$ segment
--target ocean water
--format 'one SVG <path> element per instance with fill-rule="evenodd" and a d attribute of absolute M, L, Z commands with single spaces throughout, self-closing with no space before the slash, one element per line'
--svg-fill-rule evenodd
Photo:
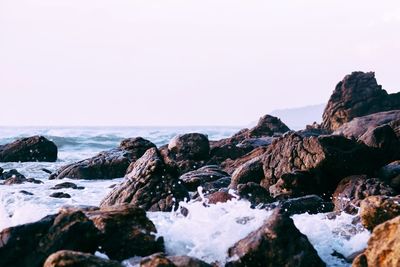
<path fill-rule="evenodd" d="M 40 169 L 44 168 L 53 171 L 62 166 L 86 158 L 91 157 L 102 151 L 116 147 L 123 138 L 140 136 L 150 140 L 158 146 L 165 144 L 177 134 L 192 132 L 199 132 L 207 134 L 210 140 L 217 140 L 229 136 L 238 131 L 239 127 L 117 127 L 110 128 L 104 127 L 77 128 L 65 127 L 52 128 L 40 127 L 9 128 L 0 126 L 0 144 L 11 142 L 17 138 L 39 134 L 45 136 L 56 143 L 59 149 L 59 158 L 57 162 L 51 163 L 36 162 L 20 163 L 0 163 L 0 167 L 6 170 L 16 169 L 27 177 L 41 180 L 44 184 L 36 184 L 28 183 L 8 186 L 0 185 L 0 230 L 10 226 L 36 221 L 49 214 L 56 213 L 62 206 L 69 205 L 98 205 L 111 189 L 112 185 L 120 183 L 124 178 L 118 178 L 107 180 L 48 180 L 48 174 Z M 155 224 L 159 235 L 164 237 L 167 252 L 172 255 L 187 255 L 196 257 L 211 263 L 216 262 L 222 267 L 227 260 L 227 251 L 233 244 L 261 226 L 263 222 L 272 212 L 265 210 L 252 209 L 247 201 L 235 199 L 226 203 L 220 203 L 206 207 L 200 202 L 180 203 L 190 212 L 187 217 L 175 212 L 149 212 L 148 216 Z M 295 224 L 299 230 L 307 236 L 318 252 L 321 258 L 330 266 L 348 266 L 352 265 L 337 257 L 331 255 L 335 252 L 347 256 L 366 247 L 370 233 L 359 224 L 353 225 L 354 216 L 343 214 L 333 219 L 328 219 L 325 214 L 310 215 L 306 213 L 293 216 Z M 51 189 L 54 185 L 65 181 L 70 181 L 85 188 L 81 190 L 67 189 L 57 190 Z M 49 197 L 50 193 L 61 191 L 71 195 L 70 199 L 59 199 Z M 127 266 L 132 266 L 129 260 L 123 262 Z M 28 192 L 33 195 L 28 195 L 22 192 Z"/>

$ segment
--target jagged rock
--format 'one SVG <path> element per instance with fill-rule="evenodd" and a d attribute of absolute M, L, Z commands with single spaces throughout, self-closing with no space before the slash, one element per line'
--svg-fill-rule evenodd
<path fill-rule="evenodd" d="M 190 159 L 195 160 L 201 160 L 209 158 L 210 145 L 207 136 L 203 134 L 197 133 L 189 133 L 185 134 L 176 136 L 169 142 L 168 146 L 168 150 L 175 155 L 176 158 Z"/>
<path fill-rule="evenodd" d="M 214 164 L 218 165 L 226 161 L 233 161 L 245 155 L 253 150 L 253 146 L 239 146 L 235 143 L 231 143 L 230 139 L 224 139 L 217 141 L 210 141 L 210 159 L 207 164 Z M 224 168 L 224 170 L 231 174 L 234 171 L 229 171 Z"/>
<path fill-rule="evenodd" d="M 351 74 L 346 76 L 342 81 L 338 83 L 333 93 L 328 102 L 323 114 L 323 120 L 322 124 L 323 128 L 334 131 L 335 130 L 345 123 L 350 121 L 354 118 L 383 111 L 400 109 L 400 94 L 389 94 L 378 85 L 373 72 L 363 73 L 365 72 L 354 72 Z"/>
<path fill-rule="evenodd" d="M 227 188 L 229 185 L 231 181 L 231 178 L 229 177 L 225 177 L 215 181 L 209 182 L 202 184 L 202 188 L 204 192 L 208 193 L 212 193 L 217 191 L 220 189 Z"/>
<path fill-rule="evenodd" d="M 5 180 L 11 178 L 18 178 L 22 180 L 22 179 L 26 179 L 26 177 L 20 173 L 15 169 L 12 169 L 8 171 L 4 171 L 4 170 L 0 168 L 0 180 Z"/>
<path fill-rule="evenodd" d="M 333 202 L 335 206 L 335 211 L 345 211 L 349 213 L 357 213 L 356 207 L 359 207 L 361 201 L 366 198 L 370 196 L 377 195 L 386 195 L 391 196 L 395 195 L 395 191 L 389 186 L 385 183 L 375 178 L 370 178 L 366 175 L 355 175 L 344 178 L 340 183 L 335 191 L 333 195 Z"/>
<path fill-rule="evenodd" d="M 120 206 L 104 207 L 98 210 L 94 210 L 85 212 L 86 216 L 90 219 L 101 233 L 100 242 L 100 251 L 106 254 L 111 259 L 117 260 L 121 261 L 128 258 L 136 256 L 147 256 L 157 252 L 164 252 L 163 238 L 158 238 L 152 233 L 158 233 L 154 225 L 146 216 L 146 212 L 142 209 L 129 205 L 118 205 Z"/>
<path fill-rule="evenodd" d="M 183 185 L 179 183 L 177 172 L 164 163 L 156 148 L 151 148 L 138 160 L 131 167 L 131 172 L 127 174 L 125 181 L 115 187 L 105 199 L 101 202 L 101 206 L 111 206 L 126 203 L 130 203 L 145 210 L 156 211 L 168 211 L 172 210 L 173 206 L 185 198 L 188 198 L 188 194 Z"/>
<path fill-rule="evenodd" d="M 379 170 L 379 178 L 384 181 L 388 184 L 398 192 L 400 192 L 400 161 L 395 161 L 391 163 L 387 165 L 386 165 Z"/>
<path fill-rule="evenodd" d="M 305 235 L 302 234 L 295 226 L 292 219 L 287 216 L 281 214 L 279 210 L 275 210 L 273 214 L 269 217 L 259 229 L 251 233 L 246 237 L 238 242 L 227 251 L 232 260 L 226 264 L 227 267 L 240 266 L 293 266 L 326 266 L 319 257 L 316 251 L 310 243 Z"/>
<path fill-rule="evenodd" d="M 57 251 L 65 249 L 91 253 L 95 252 L 98 246 L 98 236 L 99 232 L 93 224 L 81 211 L 69 213 L 63 213 L 48 216 L 37 222 L 17 226 L 4 229 L 0 233 L 0 266 L 27 267 L 25 266 L 36 267 L 41 267 L 48 256 Z"/>
<path fill-rule="evenodd" d="M 249 201 L 255 206 L 262 204 L 269 203 L 275 200 L 271 197 L 268 190 L 256 183 L 252 182 L 249 182 L 244 184 L 239 184 L 237 187 L 237 192 L 239 196 L 243 199 L 247 199 Z"/>
<path fill-rule="evenodd" d="M 227 159 L 221 163 L 221 168 L 229 174 L 233 174 L 236 169 L 245 164 L 251 160 L 262 155 L 267 151 L 267 147 L 258 147 L 246 154 L 233 160 L 231 159 Z"/>
<path fill-rule="evenodd" d="M 309 195 L 301 197 L 289 199 L 284 201 L 277 206 L 280 207 L 280 211 L 287 215 L 287 216 L 291 216 L 295 214 L 299 214 L 306 213 L 313 214 L 330 212 L 333 210 L 334 206 L 332 202 L 328 202 L 324 200 L 320 197 L 316 195 Z"/>
<path fill-rule="evenodd" d="M 0 180 L 4 178 L 4 182 L 0 183 L 0 184 L 5 185 L 23 184 L 24 183 L 26 182 L 38 184 L 44 183 L 42 181 L 32 178 L 27 178 L 23 175 L 18 172 L 17 170 L 13 169 L 7 172 L 5 172 L 3 171 L 0 175 Z"/>
<path fill-rule="evenodd" d="M 64 166 L 51 175 L 49 179 L 60 179 L 64 178 L 79 179 L 109 179 L 122 177 L 125 175 L 130 164 L 139 158 L 149 149 L 155 147 L 153 143 L 140 137 L 123 140 L 118 148 L 103 152 L 100 153 L 94 157 Z"/>
<path fill-rule="evenodd" d="M 235 197 L 227 192 L 221 191 L 217 191 L 219 192 L 215 192 L 208 195 L 206 197 L 208 200 L 208 202 L 206 203 L 211 204 L 224 203 L 235 198 Z"/>
<path fill-rule="evenodd" d="M 374 227 L 386 221 L 396 217 L 400 215 L 400 196 L 395 197 L 381 196 L 370 196 L 361 201 L 360 206 L 360 213 L 361 221 L 365 228 L 373 231 Z"/>
<path fill-rule="evenodd" d="M 232 177 L 231 183 L 229 187 L 233 189 L 236 189 L 238 184 L 244 184 L 248 182 L 251 182 L 260 183 L 263 178 L 264 178 L 263 165 L 263 156 L 258 156 L 248 161 L 242 165 L 240 166 L 233 172 Z"/>
<path fill-rule="evenodd" d="M 349 175 L 363 173 L 369 174 L 386 163 L 378 151 L 365 145 L 341 136 L 314 136 L 304 137 L 297 133 L 291 132 L 274 141 L 272 145 L 268 147 L 264 157 L 263 165 L 265 178 L 259 183 L 265 188 L 270 189 L 275 197 L 284 196 L 299 196 L 309 194 L 329 194 L 334 191 L 341 179 Z M 269 188 L 275 184 L 274 188 Z"/>
<path fill-rule="evenodd" d="M 50 255 L 44 263 L 43 267 L 123 267 L 123 265 L 118 262 L 100 258 L 91 254 L 67 250 L 62 250 L 57 252 Z"/>
<path fill-rule="evenodd" d="M 175 266 L 180 267 L 212 267 L 212 265 L 198 259 L 187 256 L 169 256 L 167 257 Z"/>
<path fill-rule="evenodd" d="M 68 193 L 60 192 L 54 192 L 56 193 L 52 193 L 50 196 L 50 197 L 57 198 L 71 198 L 71 197 Z"/>
<path fill-rule="evenodd" d="M 84 189 L 84 187 L 78 186 L 76 184 L 69 182 L 65 182 L 58 184 L 51 188 L 49 189 L 55 190 L 67 188 L 76 189 Z"/>
<path fill-rule="evenodd" d="M 37 161 L 46 162 L 53 162 L 57 160 L 57 156 L 58 150 L 56 145 L 51 141 L 42 136 L 33 136 L 31 137 L 19 139 L 11 143 L 4 145 L 0 145 L 0 162 L 33 162 Z"/>
<path fill-rule="evenodd" d="M 213 266 L 209 264 L 198 259 L 187 256 L 167 256 L 161 253 L 158 253 L 145 258 L 143 258 L 140 262 L 140 266 L 143 267 L 211 267 Z M 132 265 L 136 263 L 135 261 Z"/>
<path fill-rule="evenodd" d="M 387 266 L 400 266 L 400 216 L 379 225 L 375 227 L 370 238 L 368 242 L 368 246 L 364 253 L 358 256 L 353 262 L 353 267 L 364 267 Z"/>
<path fill-rule="evenodd" d="M 184 174 L 179 178 L 182 182 L 185 187 L 190 191 L 196 191 L 198 187 L 203 185 L 206 183 L 212 182 L 220 179 L 230 177 L 227 173 L 221 170 L 218 166 L 214 165 L 208 165 L 198 169 Z"/>

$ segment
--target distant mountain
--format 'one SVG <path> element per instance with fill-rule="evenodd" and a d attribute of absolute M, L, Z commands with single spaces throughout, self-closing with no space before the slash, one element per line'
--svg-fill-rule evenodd
<path fill-rule="evenodd" d="M 283 109 L 274 110 L 270 114 L 274 116 L 279 117 L 290 129 L 297 130 L 304 129 L 306 125 L 311 124 L 314 122 L 320 123 L 322 120 L 322 115 L 326 104 L 320 104 L 316 105 L 312 105 L 303 107 Z"/>

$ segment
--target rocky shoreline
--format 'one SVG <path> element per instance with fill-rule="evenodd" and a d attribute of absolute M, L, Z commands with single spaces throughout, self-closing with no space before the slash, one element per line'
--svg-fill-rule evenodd
<path fill-rule="evenodd" d="M 347 258 L 340 254 L 334 255 L 343 258 L 354 266 L 400 266 L 400 93 L 388 94 L 377 82 L 373 73 L 353 72 L 338 83 L 326 106 L 321 124 L 314 123 L 299 131 L 292 131 L 278 118 L 268 115 L 263 116 L 255 127 L 242 130 L 227 139 L 210 141 L 205 134 L 189 133 L 176 136 L 166 145 L 159 147 L 144 138 L 136 137 L 123 140 L 119 147 L 99 154 L 91 158 L 64 166 L 49 175 L 49 179 L 111 179 L 125 176 L 124 182 L 113 187 L 97 207 L 67 207 L 36 222 L 7 228 L 0 232 L 0 266 L 122 266 L 122 261 L 128 259 L 140 266 L 221 266 L 218 262 L 207 263 L 186 255 L 174 256 L 166 254 L 163 238 L 156 235 L 157 230 L 152 221 L 145 216 L 147 211 L 178 211 L 186 217 L 189 212 L 177 204 L 181 201 L 205 201 L 203 205 L 213 205 L 237 198 L 249 200 L 254 208 L 272 210 L 271 214 L 259 229 L 251 233 L 228 249 L 226 266 L 326 266 L 312 244 L 296 227 L 290 216 L 303 213 L 326 213 L 328 217 L 343 213 L 354 214 L 364 227 L 372 232 L 367 248 Z M 0 162 L 57 161 L 57 145 L 41 136 L 33 136 L 0 146 Z M 16 170 L 0 169 L 1 186 L 40 181 L 25 177 Z M 62 190 L 66 188 L 83 189 L 74 184 L 59 182 L 52 197 L 69 197 Z M 93 254 L 97 251 L 107 255 L 108 259 L 100 258 Z M 198 187 L 202 187 L 204 195 L 199 196 Z"/>

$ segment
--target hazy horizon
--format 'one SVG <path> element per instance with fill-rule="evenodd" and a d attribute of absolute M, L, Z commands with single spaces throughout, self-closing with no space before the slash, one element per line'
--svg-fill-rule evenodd
<path fill-rule="evenodd" d="M 157 0 L 153 1 L 133 0 L 106 1 L 102 0 L 0 0 L 0 68 L 1 126 L 33 126 L 56 127 L 105 126 L 109 127 L 130 126 L 246 126 L 260 117 L 275 110 L 308 106 L 327 102 L 337 82 L 353 71 L 375 71 L 378 82 L 391 94 L 400 88 L 400 77 L 396 71 L 399 60 L 400 38 L 398 32 L 400 25 L 400 4 L 396 1 L 295 0 L 278 2 L 233 0 Z"/>

